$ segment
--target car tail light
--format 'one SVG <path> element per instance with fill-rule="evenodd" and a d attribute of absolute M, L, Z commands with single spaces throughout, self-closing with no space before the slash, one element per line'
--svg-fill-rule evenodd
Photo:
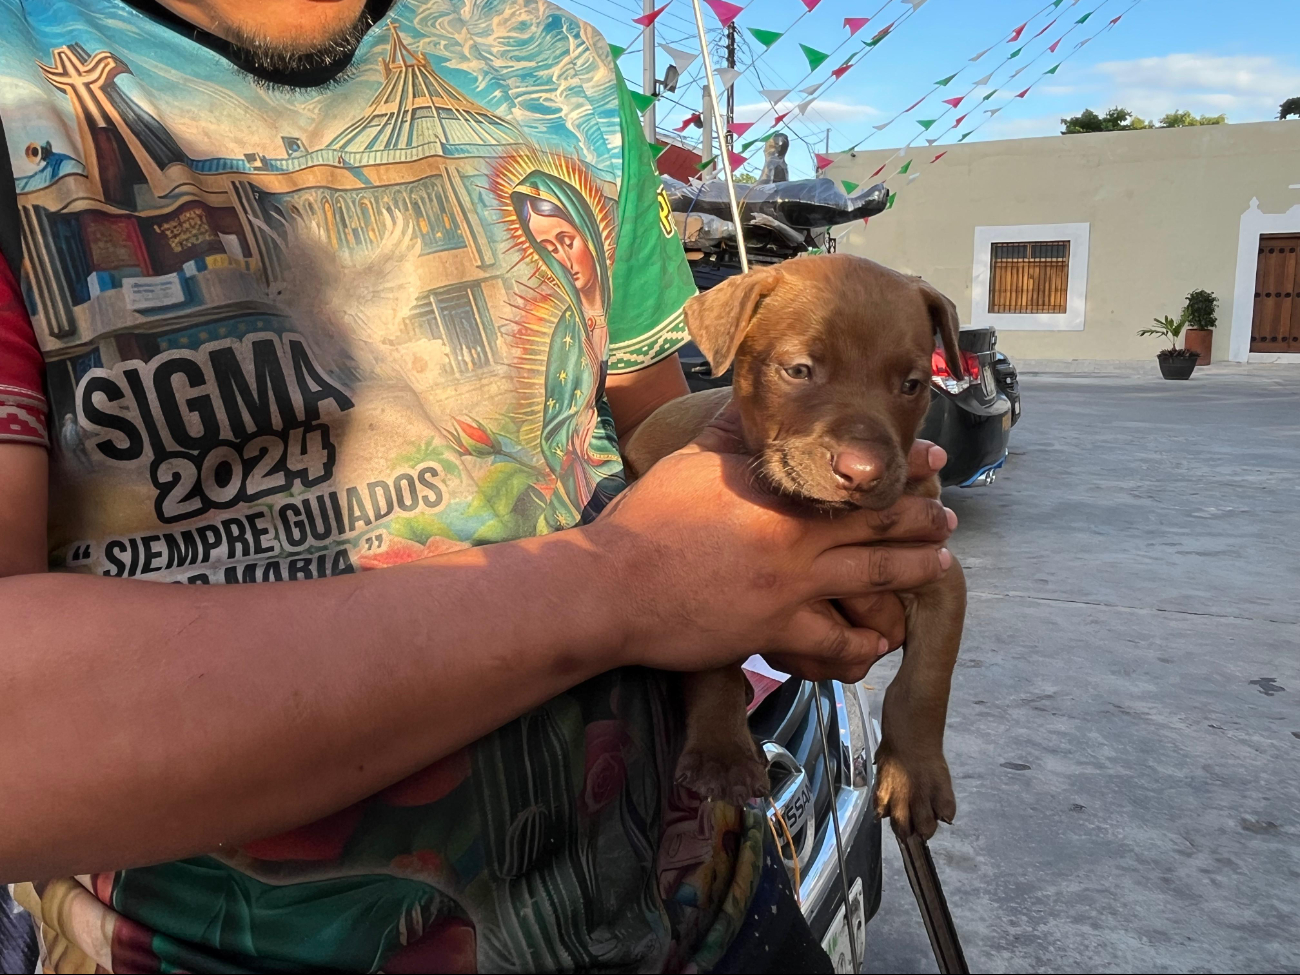
<path fill-rule="evenodd" d="M 932 355 L 932 382 L 940 388 L 952 394 L 960 393 L 980 378 L 980 363 L 976 354 L 965 351 L 960 352 L 964 375 L 960 380 L 952 376 L 942 349 L 935 349 Z"/>

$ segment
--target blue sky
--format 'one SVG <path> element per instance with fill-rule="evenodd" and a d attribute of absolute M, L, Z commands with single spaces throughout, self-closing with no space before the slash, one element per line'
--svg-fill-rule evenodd
<path fill-rule="evenodd" d="M 1143 0 L 1112 29 L 1101 34 L 1063 64 L 1055 76 L 1042 77 L 1024 99 L 1013 99 L 970 140 L 1034 137 L 1059 133 L 1061 117 L 1120 104 L 1149 119 L 1180 108 L 1207 115 L 1226 112 L 1231 123 L 1275 119 L 1280 100 L 1300 94 L 1300 1 L 1278 0 L 1226 3 L 1203 0 Z M 900 145 L 920 132 L 914 118 L 932 118 L 947 108 L 938 99 L 969 91 L 973 82 L 998 65 L 1019 44 L 1000 44 L 974 65 L 968 60 L 1045 6 L 1048 0 L 929 0 L 830 90 L 824 91 L 800 121 L 789 155 L 795 175 L 811 175 L 811 146 L 821 149 L 829 126 L 831 151 L 847 148 L 930 90 L 934 80 L 964 68 L 958 79 L 866 143 L 870 148 Z M 910 11 L 907 0 L 824 0 L 736 82 L 737 121 L 760 120 L 752 134 L 761 134 L 773 116 L 757 89 L 791 87 L 808 73 L 800 42 L 828 52 L 848 36 L 843 18 L 881 13 L 803 85 L 818 81 L 876 30 Z M 960 131 L 968 130 L 983 108 L 1000 105 L 1005 96 L 1019 91 L 1131 4 L 1133 0 L 1064 0 L 1059 10 L 1038 16 L 1024 33 L 1021 44 L 1059 12 L 1059 21 L 959 107 L 933 126 L 930 137 L 947 132 L 959 111 L 978 106 Z M 640 0 L 558 0 L 604 32 L 612 44 L 631 44 L 639 28 L 629 22 L 640 10 Z M 742 28 L 785 30 L 805 8 L 800 0 L 752 0 L 737 21 L 752 53 L 762 50 Z M 685 50 L 698 50 L 689 0 L 675 0 L 658 22 L 659 38 Z M 1034 57 L 1084 13 L 1098 11 L 1062 43 L 1054 56 L 1047 52 L 989 102 L 979 100 L 1017 67 Z M 682 107 L 660 103 L 659 127 L 671 127 L 699 106 L 699 87 L 678 89 Z M 640 43 L 619 62 L 631 85 L 640 86 Z M 718 27 L 712 13 L 705 7 L 706 25 Z M 659 75 L 670 59 L 659 51 Z M 686 75 L 698 73 L 699 60 Z"/>

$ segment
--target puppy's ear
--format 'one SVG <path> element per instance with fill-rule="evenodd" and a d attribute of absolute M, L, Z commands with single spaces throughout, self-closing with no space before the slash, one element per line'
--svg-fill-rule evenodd
<path fill-rule="evenodd" d="M 706 358 L 714 375 L 721 375 L 730 366 L 760 304 L 776 287 L 780 279 L 780 271 L 775 267 L 769 267 L 729 278 L 717 286 L 690 299 L 684 306 L 685 323 L 692 339 Z"/>
<path fill-rule="evenodd" d="M 959 379 L 963 378 L 964 372 L 959 346 L 959 334 L 960 324 L 956 307 L 950 299 L 926 282 L 922 281 L 920 285 L 923 298 L 930 316 L 932 327 L 942 345 L 949 370 L 953 377 Z"/>

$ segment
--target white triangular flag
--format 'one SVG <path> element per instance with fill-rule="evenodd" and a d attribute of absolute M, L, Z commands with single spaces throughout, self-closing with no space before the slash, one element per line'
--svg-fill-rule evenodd
<path fill-rule="evenodd" d="M 991 47 L 980 52 L 976 55 L 970 59 L 969 59 L 971 63 L 976 62 L 991 50 Z"/>
<path fill-rule="evenodd" d="M 921 175 L 919 172 L 909 175 L 908 180 L 909 183 L 913 181 Z"/>
<path fill-rule="evenodd" d="M 684 74 L 690 66 L 697 58 L 698 54 L 677 49 L 667 44 L 660 44 L 659 47 L 671 58 L 678 70 L 679 74 Z"/>
<path fill-rule="evenodd" d="M 1009 76 L 1008 81 L 1014 78 L 1029 66 L 1028 64 L 1018 69 Z"/>
<path fill-rule="evenodd" d="M 907 151 L 908 147 L 904 146 L 897 151 L 895 155 L 897 157 L 901 157 L 905 155 Z"/>
<path fill-rule="evenodd" d="M 799 115 L 803 115 L 807 111 L 808 107 L 812 105 L 815 100 L 816 99 L 810 98 L 799 103 L 796 108 Z"/>
<path fill-rule="evenodd" d="M 1001 106 L 996 108 L 984 111 L 991 116 L 996 114 L 1001 111 L 1003 106 Z"/>
<path fill-rule="evenodd" d="M 902 0 L 902 2 L 910 4 L 914 12 L 920 8 L 927 0 Z"/>
<path fill-rule="evenodd" d="M 938 140 L 937 138 L 925 138 L 927 145 L 933 146 Z"/>
<path fill-rule="evenodd" d="M 806 87 L 800 90 L 803 93 L 809 95 L 815 95 L 820 88 L 825 84 L 825 80 Z"/>
<path fill-rule="evenodd" d="M 974 84 L 977 87 L 988 85 L 992 77 L 992 73 L 991 73 L 976 81 Z"/>
<path fill-rule="evenodd" d="M 760 94 L 768 100 L 774 108 L 789 95 L 792 89 L 761 89 Z"/>
<path fill-rule="evenodd" d="M 873 128 L 877 131 L 881 131 L 889 126 L 890 122 L 886 122 L 886 123 L 874 125 Z"/>
<path fill-rule="evenodd" d="M 718 77 L 724 88 L 730 88 L 741 75 L 743 71 L 728 67 L 724 67 L 717 70 Z"/>

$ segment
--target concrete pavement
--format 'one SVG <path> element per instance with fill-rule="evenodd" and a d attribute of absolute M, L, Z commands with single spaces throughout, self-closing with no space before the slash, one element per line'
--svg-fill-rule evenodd
<path fill-rule="evenodd" d="M 1181 384 L 1153 377 L 1023 376 L 1024 419 L 1013 431 L 1009 463 L 996 485 L 945 496 L 962 520 L 952 546 L 966 566 L 971 592 L 966 633 L 953 689 L 947 749 L 960 807 L 955 826 L 942 827 L 932 846 L 972 971 L 1225 972 L 1300 971 L 1300 374 L 1293 370 L 1208 370 Z M 936 971 L 894 844 L 888 841 L 883 909 L 869 927 L 867 972 Z M 890 659 L 867 677 L 882 689 L 897 661 Z"/>

